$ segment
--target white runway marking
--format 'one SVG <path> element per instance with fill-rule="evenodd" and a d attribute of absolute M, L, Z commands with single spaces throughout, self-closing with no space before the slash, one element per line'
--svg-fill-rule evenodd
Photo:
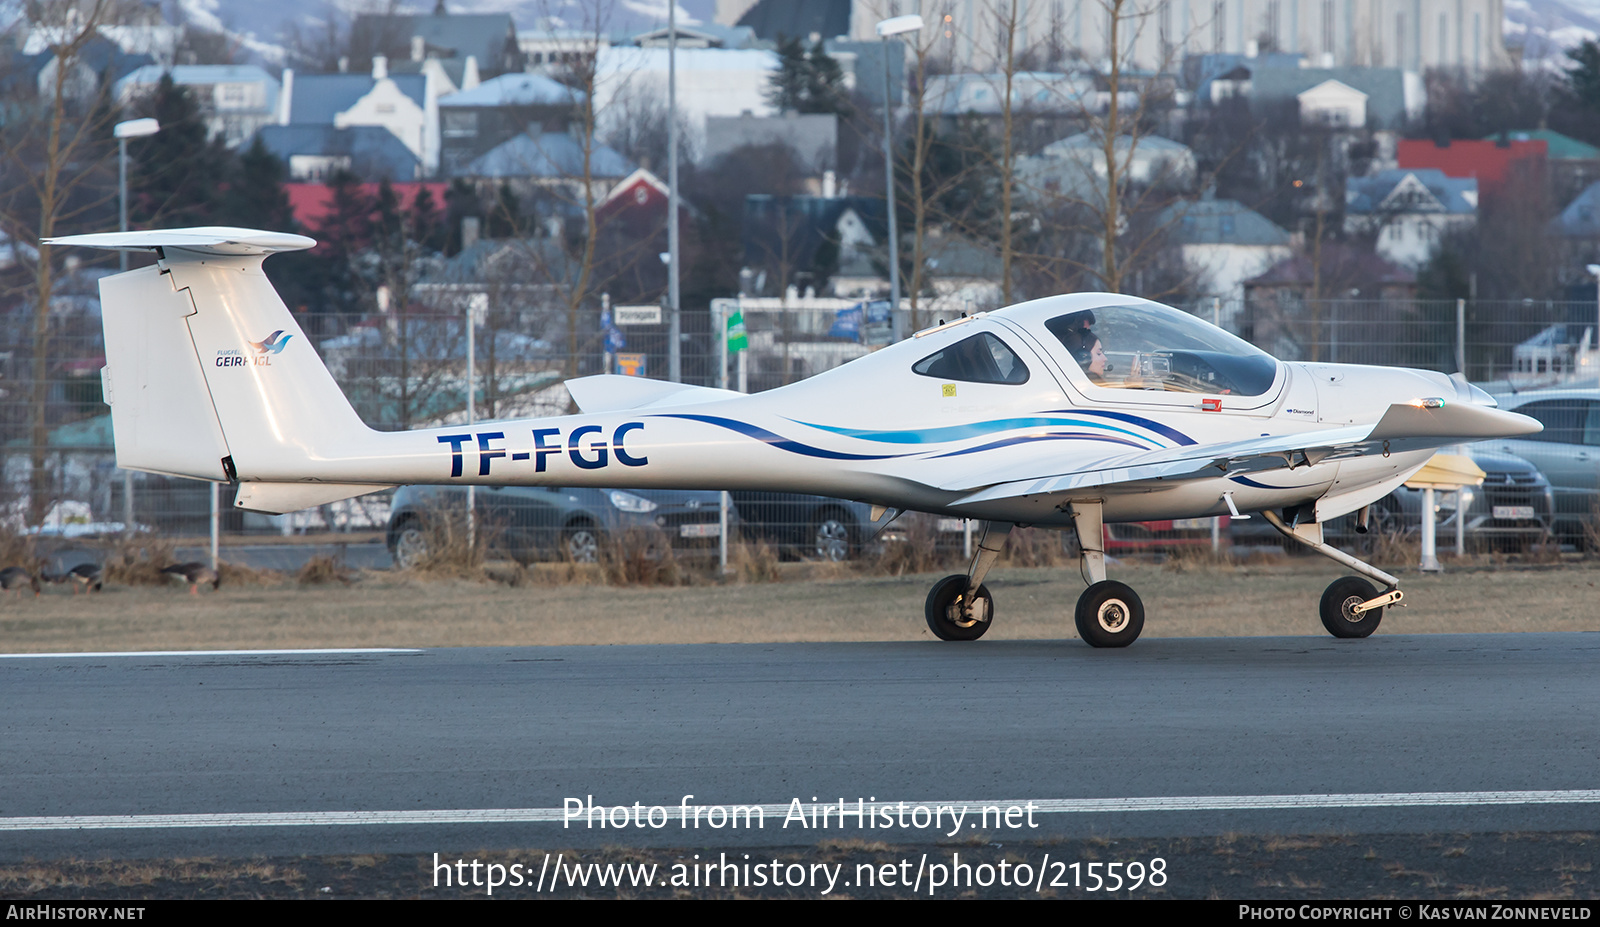
<path fill-rule="evenodd" d="M 274 656 L 292 655 L 297 656 L 377 654 L 406 654 L 423 653 L 421 649 L 377 648 L 342 648 L 338 649 L 238 650 L 196 651 L 96 652 L 29 653 L 9 654 L 0 654 L 0 659 L 21 659 L 52 658 L 57 659 L 135 657 L 139 658 L 158 657 Z"/>
<path fill-rule="evenodd" d="M 1528 791 L 1424 792 L 1239 796 L 1188 796 L 1131 798 L 977 801 L 844 802 L 846 820 L 855 820 L 858 807 L 871 819 L 874 811 L 895 813 L 915 808 L 964 807 L 976 815 L 984 808 L 1033 807 L 1035 814 L 1087 814 L 1188 811 L 1214 811 L 1569 804 L 1600 804 L 1600 790 L 1544 790 Z M 0 831 L 177 829 L 196 828 L 544 823 L 562 823 L 565 812 L 562 808 L 226 813 L 200 814 L 46 816 L 0 818 Z M 795 808 L 792 804 L 718 805 L 725 812 L 734 808 L 759 808 L 763 817 L 780 821 Z M 826 808 L 837 822 L 840 802 L 804 804 L 800 808 L 809 820 Z M 683 821 L 679 805 L 663 806 L 669 821 Z M 690 806 L 689 812 L 703 817 L 711 806 Z"/>

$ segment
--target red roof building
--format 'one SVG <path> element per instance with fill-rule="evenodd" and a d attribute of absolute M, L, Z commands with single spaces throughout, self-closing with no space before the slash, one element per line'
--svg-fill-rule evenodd
<path fill-rule="evenodd" d="M 288 183 L 284 186 L 295 218 L 302 228 L 309 230 L 314 235 L 333 208 L 333 190 L 323 183 Z M 424 188 L 429 189 L 435 209 L 443 215 L 448 184 L 440 182 L 399 182 L 391 184 L 402 211 L 410 209 L 419 191 Z M 357 184 L 361 196 L 376 200 L 380 185 L 375 183 Z"/>
<path fill-rule="evenodd" d="M 1543 179 L 1548 155 L 1548 145 L 1542 138 L 1519 141 L 1477 140 L 1453 140 L 1441 144 L 1425 139 L 1407 139 L 1399 141 L 1397 154 L 1399 166 L 1406 169 L 1435 168 L 1451 178 L 1477 178 L 1480 198 L 1489 199 L 1499 195 L 1513 178 Z"/>

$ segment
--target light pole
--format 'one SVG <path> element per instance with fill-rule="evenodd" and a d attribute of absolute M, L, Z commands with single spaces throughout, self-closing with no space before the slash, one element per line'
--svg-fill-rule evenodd
<path fill-rule="evenodd" d="M 1595 373 L 1600 378 L 1600 264 L 1587 264 L 1586 268 L 1588 272 L 1596 277 L 1597 293 L 1596 299 L 1597 319 L 1597 325 L 1595 331 L 1595 336 L 1592 340 L 1595 351 L 1597 366 Z"/>
<path fill-rule="evenodd" d="M 128 228 L 127 197 L 127 138 L 151 135 L 159 131 L 159 122 L 153 118 L 141 118 L 117 123 L 112 132 L 118 141 L 119 157 L 119 231 L 126 232 Z M 124 536 L 131 537 L 134 529 L 133 512 L 133 472 L 125 470 L 123 479 L 124 503 Z M 120 271 L 126 272 L 128 268 L 128 251 L 119 251 Z M 212 508 L 214 513 L 217 507 L 216 486 L 212 483 Z M 213 555 L 213 570 L 217 566 Z"/>
<path fill-rule="evenodd" d="M 160 126 L 155 118 L 141 118 L 118 123 L 114 126 L 113 135 L 118 140 L 119 152 L 119 230 L 124 232 L 128 231 L 127 198 L 127 139 L 152 135 L 159 131 Z M 120 269 L 126 272 L 128 261 L 127 251 L 120 251 Z"/>
<path fill-rule="evenodd" d="M 898 240 L 895 204 L 895 182 L 892 155 L 892 126 L 891 121 L 893 102 L 890 97 L 889 37 L 921 30 L 924 24 L 921 15 L 909 14 L 883 20 L 877 23 L 876 32 L 882 38 L 884 65 L 884 149 L 886 176 L 889 261 L 891 289 L 890 316 L 892 325 L 898 314 L 900 299 L 900 284 L 898 262 Z"/>
<path fill-rule="evenodd" d="M 676 8 L 678 0 L 668 0 L 669 14 L 668 52 L 668 180 L 669 194 L 667 227 L 668 241 L 669 377 L 670 382 L 682 382 L 682 343 L 679 253 L 679 207 L 676 108 Z"/>

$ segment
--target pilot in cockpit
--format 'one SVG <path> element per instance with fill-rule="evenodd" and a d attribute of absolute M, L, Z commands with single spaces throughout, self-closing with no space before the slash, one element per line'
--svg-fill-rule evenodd
<path fill-rule="evenodd" d="M 1099 337 L 1091 330 L 1096 320 L 1092 310 L 1081 310 L 1052 320 L 1047 325 L 1063 344 L 1074 359 L 1094 383 L 1103 383 L 1110 366 Z"/>
<path fill-rule="evenodd" d="M 1070 330 L 1061 339 L 1074 359 L 1094 383 L 1103 383 L 1110 366 L 1099 337 L 1087 327 Z"/>

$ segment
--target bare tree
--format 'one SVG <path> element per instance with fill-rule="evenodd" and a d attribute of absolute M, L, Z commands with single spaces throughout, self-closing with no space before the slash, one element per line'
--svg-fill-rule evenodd
<path fill-rule="evenodd" d="M 1014 90 L 1018 63 L 1035 57 L 1035 50 L 1017 47 L 1016 0 L 1003 0 L 1000 23 L 1006 43 L 1000 64 L 1005 83 L 1001 104 L 1004 137 L 999 168 L 1003 208 L 1014 214 L 1012 190 L 1021 191 L 1030 208 L 1027 248 L 1017 248 L 1011 234 L 1021 216 L 1002 224 L 1002 259 L 1008 274 L 1019 260 L 1032 280 L 1053 281 L 1053 288 L 1091 287 L 1119 293 L 1132 284 L 1150 295 L 1164 295 L 1181 288 L 1186 280 L 1180 263 L 1174 261 L 1170 230 L 1182 215 L 1173 209 L 1195 182 L 1195 165 L 1189 152 L 1157 150 L 1156 130 L 1172 103 L 1174 57 L 1183 44 L 1163 35 L 1151 74 L 1135 81 L 1126 77 L 1154 13 L 1150 7 L 1135 0 L 1095 0 L 1102 20 L 1101 55 L 1074 49 L 1077 60 L 1102 60 L 1105 68 L 1093 76 L 1094 83 L 1064 80 L 1050 89 L 1051 104 L 1074 111 L 1082 133 L 1052 146 L 1061 161 L 1054 171 L 1018 171 L 1013 140 L 1021 114 Z"/>
<path fill-rule="evenodd" d="M 47 468 L 49 377 L 52 348 L 51 303 L 57 282 L 52 248 L 43 241 L 73 229 L 90 215 L 101 215 L 115 193 L 109 166 L 115 150 L 110 143 L 110 126 L 116 117 L 109 98 L 110 76 L 90 73 L 84 54 L 102 25 L 112 22 L 116 11 L 113 0 L 49 0 L 28 5 L 28 28 L 46 37 L 51 58 L 37 95 L 10 101 L 5 131 L 0 136 L 0 228 L 14 242 L 27 247 L 16 249 L 27 269 L 22 287 L 33 308 L 30 347 L 32 367 L 28 422 L 31 474 L 27 522 L 39 525 L 52 504 Z"/>

